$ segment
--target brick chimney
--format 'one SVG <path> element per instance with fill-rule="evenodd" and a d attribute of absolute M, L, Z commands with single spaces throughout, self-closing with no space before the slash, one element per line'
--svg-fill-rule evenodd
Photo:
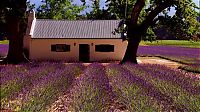
<path fill-rule="evenodd" d="M 36 11 L 32 10 L 30 12 L 29 10 L 28 17 L 28 22 L 26 31 L 26 35 L 30 35 L 31 31 L 32 30 L 34 29 L 32 29 L 35 22 L 34 21 L 36 20 L 35 16 L 35 12 Z"/>
<path fill-rule="evenodd" d="M 26 34 L 24 35 L 23 42 L 23 48 L 24 52 L 23 50 L 25 57 L 26 55 L 27 60 L 29 58 L 30 46 L 31 37 L 33 34 L 33 32 L 35 25 L 36 20 L 35 15 L 35 11 L 33 10 L 31 11 L 29 11 L 28 14 L 28 21 L 26 30 Z"/>

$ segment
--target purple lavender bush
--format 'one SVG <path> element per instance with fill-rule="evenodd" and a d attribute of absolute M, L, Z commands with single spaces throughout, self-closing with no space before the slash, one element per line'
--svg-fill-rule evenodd
<path fill-rule="evenodd" d="M 199 75 L 200 71 L 200 63 L 195 63 L 197 64 L 190 64 L 178 67 L 180 68 L 178 69 L 181 69 L 189 72 L 198 73 Z"/>
<path fill-rule="evenodd" d="M 187 73 L 177 70 L 173 70 L 164 66 L 158 65 L 152 65 L 148 64 L 144 65 L 139 65 L 127 64 L 123 66 L 131 72 L 136 74 L 147 82 L 151 83 L 153 85 L 162 93 L 172 98 L 172 100 L 179 108 L 183 108 L 183 110 L 186 106 L 186 110 L 191 111 L 200 110 L 199 106 L 200 90 L 199 92 L 200 88 L 199 82 L 200 80 L 197 76 L 197 75 L 191 73 Z"/>
<path fill-rule="evenodd" d="M 23 104 L 21 108 L 21 111 L 45 111 L 47 110 L 47 106 L 54 102 L 57 98 L 65 92 L 73 82 L 76 76 L 82 72 L 81 69 L 83 68 L 82 65 L 75 65 L 71 64 L 73 65 L 66 65 L 60 66 L 60 69 L 56 69 L 56 71 L 54 72 L 50 72 L 47 76 L 43 77 L 40 81 L 40 83 L 36 83 L 34 84 L 34 88 L 26 94 L 26 98 L 24 100 Z"/>
<path fill-rule="evenodd" d="M 98 63 L 93 63 L 86 68 L 83 64 L 76 63 L 74 64 L 66 64 L 63 62 L 50 61 L 46 62 L 38 62 L 40 61 L 32 63 L 15 65 L 0 65 L 1 107 L 2 109 L 10 109 L 14 111 L 47 111 L 49 107 L 51 107 L 52 103 L 56 103 L 59 96 L 65 96 L 67 92 L 71 95 L 66 98 L 71 100 L 65 105 L 66 109 L 62 111 L 117 111 L 114 109 L 118 109 L 124 111 L 182 111 L 200 111 L 200 80 L 198 74 L 184 72 L 180 70 L 176 70 L 159 65 L 153 65 L 147 64 L 135 65 L 128 63 L 123 65 L 111 64 L 106 67 Z"/>
<path fill-rule="evenodd" d="M 121 66 L 119 65 L 109 65 L 111 66 L 107 67 L 107 73 L 109 77 L 110 82 L 111 86 L 112 84 L 113 90 L 116 94 L 117 99 L 118 97 L 119 102 L 122 102 L 125 106 L 126 104 L 127 109 L 132 112 L 133 111 L 168 111 L 172 110 L 177 111 L 181 111 L 186 110 L 185 108 L 181 108 L 175 105 L 173 102 L 172 98 L 164 94 L 158 90 L 157 89 L 155 86 L 141 78 L 134 74 L 136 74 L 137 73 L 132 73 Z"/>
<path fill-rule="evenodd" d="M 76 84 L 75 85 L 71 91 L 72 99 L 69 109 L 69 111 L 106 111 L 108 107 L 109 103 L 113 102 L 112 101 L 112 91 L 109 84 L 109 81 L 106 75 L 105 74 L 105 69 L 102 65 L 97 63 L 92 63 L 94 64 L 89 65 L 82 75 L 76 80 Z"/>
<path fill-rule="evenodd" d="M 168 59 L 174 61 L 184 64 L 188 65 L 187 66 L 179 67 L 181 69 L 196 73 L 200 73 L 200 49 L 198 48 L 187 48 L 183 47 L 167 46 L 139 46 L 138 51 L 138 56 L 157 56 L 159 57 Z"/>
<path fill-rule="evenodd" d="M 27 65 L 22 65 L 12 66 L 10 65 L 4 69 L 0 70 L 4 73 L 1 78 L 2 79 L 1 88 L 1 106 L 2 104 L 4 108 L 11 108 L 15 110 L 15 108 L 17 108 L 15 104 L 9 104 L 10 100 L 14 100 L 17 96 L 23 94 L 23 95 L 27 93 L 28 91 L 32 89 L 35 83 L 39 83 L 39 80 L 43 77 L 49 74 L 49 72 L 52 72 L 56 70 L 52 68 L 51 69 L 52 65 L 48 65 L 44 66 L 43 65 L 42 63 L 40 67 L 34 67 L 30 69 L 27 69 L 29 68 L 25 66 Z M 9 107 L 7 106 L 8 104 L 9 106 Z M 12 69 L 9 69 L 10 68 Z"/>
<path fill-rule="evenodd" d="M 16 65 L 1 65 L 0 68 L 1 66 L 0 71 L 0 84 L 2 85 L 8 82 L 9 81 L 18 79 L 22 77 L 24 73 L 25 75 L 27 72 L 27 70 L 25 66 L 18 65 L 14 66 Z"/>
<path fill-rule="evenodd" d="M 16 111 L 29 110 L 31 111 L 36 109 L 37 111 L 44 109 L 46 105 L 55 100 L 56 96 L 56 95 L 60 94 L 65 91 L 68 86 L 73 82 L 76 76 L 81 73 L 84 68 L 85 67 L 81 64 L 76 64 L 64 65 L 63 63 L 51 62 L 41 62 L 39 63 L 25 64 L 14 66 L 9 65 L 7 66 L 1 66 L 0 72 L 1 80 L 1 108 L 7 109 L 11 109 Z M 42 98 L 44 98 L 42 100 L 39 98 L 41 94 L 44 94 Z M 46 98 L 48 99 L 46 103 L 40 101 L 44 100 L 45 102 Z M 16 105 L 16 101 L 21 103 Z M 52 97 L 49 100 L 48 97 Z M 52 93 L 55 92 L 57 93 Z"/>
<path fill-rule="evenodd" d="M 6 44 L 0 44 L 0 57 L 5 57 L 6 56 L 8 51 L 8 46 L 10 45 Z"/>
<path fill-rule="evenodd" d="M 185 57 L 194 58 L 200 58 L 200 54 L 199 56 L 200 49 L 198 48 L 188 48 L 182 47 L 166 46 L 139 46 L 138 51 L 138 55 L 167 55 L 167 56 L 169 55 Z"/>

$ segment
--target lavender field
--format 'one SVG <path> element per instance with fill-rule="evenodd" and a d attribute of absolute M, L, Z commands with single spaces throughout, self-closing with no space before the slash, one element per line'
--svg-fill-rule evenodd
<path fill-rule="evenodd" d="M 140 56 L 158 56 L 172 60 L 180 62 L 186 64 L 200 64 L 200 49 L 198 48 L 189 48 L 183 47 L 167 46 L 139 46 L 137 55 Z M 8 44 L 0 44 L 0 57 L 6 56 L 6 55 L 8 51 Z"/>
<path fill-rule="evenodd" d="M 200 78 L 198 74 L 184 72 L 180 70 L 176 70 L 159 65 L 151 65 L 147 64 L 135 65 L 129 63 L 123 64 L 125 65 L 111 64 L 104 66 L 99 63 L 95 63 L 85 66 L 81 63 L 75 64 L 65 64 L 61 62 L 37 62 L 30 64 L 10 65 L 0 66 L 1 104 L 1 109 L 7 109 L 15 111 L 30 112 L 35 111 L 39 112 L 76 111 L 84 111 L 82 112 L 95 111 L 101 112 L 104 111 L 121 111 L 123 110 L 131 112 L 140 111 L 140 112 L 147 111 L 149 112 L 154 111 L 165 111 L 196 112 L 200 111 Z"/>
<path fill-rule="evenodd" d="M 8 44 L 0 44 L 0 58 L 3 57 L 5 57 L 7 55 L 8 49 Z"/>
<path fill-rule="evenodd" d="M 166 46 L 141 46 L 138 48 L 138 52 L 137 55 L 140 56 L 155 56 L 167 59 L 178 62 L 184 64 L 184 66 L 181 66 L 180 69 L 186 70 L 192 72 L 200 73 L 200 48 L 188 48 L 184 47 Z"/>
<path fill-rule="evenodd" d="M 159 56 L 173 60 L 181 62 L 187 64 L 193 64 L 191 63 L 196 64 L 194 63 L 199 64 L 200 64 L 200 49 L 198 48 L 190 48 L 182 47 L 166 46 L 140 46 L 138 50 L 138 56 Z"/>

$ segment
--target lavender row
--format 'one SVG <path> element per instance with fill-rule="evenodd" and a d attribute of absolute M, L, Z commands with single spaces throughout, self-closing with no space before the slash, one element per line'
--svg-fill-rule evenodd
<path fill-rule="evenodd" d="M 188 48 L 182 47 L 166 46 L 140 46 L 138 50 L 138 54 L 143 55 L 147 54 L 148 56 L 148 54 L 157 55 L 157 54 L 164 55 L 166 54 L 167 55 L 183 56 L 193 58 L 198 58 L 196 57 L 200 58 L 199 51 L 200 53 L 200 49 L 198 48 Z"/>
<path fill-rule="evenodd" d="M 169 97 L 157 90 L 158 89 L 151 84 L 147 82 L 133 73 L 131 73 L 127 70 L 118 65 L 112 65 L 107 68 L 107 72 L 110 80 L 110 82 L 113 87 L 113 91 L 115 91 L 119 100 L 126 105 L 129 111 L 157 111 L 182 110 L 182 112 L 185 108 L 184 107 L 180 108 L 181 107 L 176 107 L 176 104 L 174 104 L 172 98 Z"/>
<path fill-rule="evenodd" d="M 130 64 L 126 64 L 127 68 L 131 69 L 132 67 L 132 70 L 139 69 L 142 71 L 146 72 L 147 75 L 148 73 L 151 77 L 166 81 L 179 86 L 186 90 L 190 93 L 194 95 L 196 94 L 200 94 L 200 80 L 197 76 L 196 74 L 188 73 L 178 70 L 171 69 L 161 65 L 149 65 L 151 64 L 141 65 L 139 66 Z"/>
<path fill-rule="evenodd" d="M 33 89 L 29 92 L 26 95 L 24 99 L 23 104 L 21 108 L 21 111 L 42 111 L 40 112 L 47 110 L 47 106 L 52 103 L 57 99 L 59 95 L 63 94 L 69 87 L 73 82 L 76 76 L 77 76 L 80 74 L 81 74 L 83 66 L 81 64 L 80 66 L 76 64 L 74 65 L 69 65 L 67 66 L 63 65 L 62 69 L 57 69 L 56 72 L 52 73 L 51 73 L 47 76 L 42 78 L 40 81 L 42 83 L 36 84 L 35 84 Z"/>
<path fill-rule="evenodd" d="M 139 46 L 138 51 L 138 56 L 144 56 L 148 55 L 153 56 L 162 56 L 168 58 L 174 59 L 180 61 L 182 61 L 186 63 L 200 63 L 200 49 L 198 48 L 187 48 L 183 47 L 167 46 Z"/>
<path fill-rule="evenodd" d="M 36 63 L 32 64 L 28 64 L 12 65 L 7 65 L 1 66 L 0 72 L 1 84 L 1 85 L 6 83 L 7 82 L 12 80 L 16 80 L 22 78 L 23 76 L 27 76 L 27 74 L 39 74 L 36 72 L 39 72 L 44 71 L 41 73 L 48 73 L 50 69 L 51 72 L 51 69 L 56 69 L 55 67 L 56 63 L 43 62 L 43 63 L 38 64 Z"/>
<path fill-rule="evenodd" d="M 4 65 L 2 65 L 0 69 L 0 84 L 2 85 L 9 81 L 14 80 L 20 79 L 20 78 L 24 76 L 24 74 L 27 74 L 27 70 L 24 66 L 20 66 L 16 65 L 18 66 L 12 65 L 8 65 L 10 66 Z"/>
<path fill-rule="evenodd" d="M 38 84 L 42 78 L 43 77 L 47 76 L 50 73 L 52 73 L 56 70 L 51 66 L 53 65 L 49 65 L 43 66 L 43 64 L 41 64 L 40 67 L 35 67 L 29 70 L 30 69 L 26 69 L 22 71 L 27 71 L 22 73 L 18 72 L 15 73 L 16 69 L 6 72 L 6 75 L 2 78 L 4 79 L 3 82 L 5 82 L 1 84 L 1 102 L 4 107 L 7 107 L 7 105 L 13 105 L 9 103 L 16 97 L 21 94 L 25 94 L 26 93 L 33 88 L 34 84 Z M 11 108 L 15 108 L 16 107 L 15 105 Z M 17 67 L 17 69 L 20 69 L 21 67 Z M 26 68 L 25 65 L 22 67 Z M 20 71 L 22 70 L 17 70 Z"/>
<path fill-rule="evenodd" d="M 105 74 L 105 69 L 101 64 L 95 63 L 93 64 L 88 66 L 86 70 L 84 72 L 76 81 L 75 85 L 71 91 L 70 90 L 71 98 L 71 102 L 69 108 L 70 111 L 103 111 L 107 110 L 108 106 L 112 99 L 112 91 L 109 84 L 109 81 L 106 75 Z"/>
<path fill-rule="evenodd" d="M 195 92 L 199 91 L 196 86 L 192 84 L 189 82 L 188 81 L 188 77 L 185 77 L 185 79 L 183 79 L 185 74 L 180 74 L 181 72 L 170 71 L 170 69 L 168 68 L 157 65 L 138 65 L 126 64 L 124 67 L 128 69 L 131 73 L 135 73 L 135 74 L 148 82 L 152 84 L 160 91 L 164 94 L 171 97 L 173 100 L 173 102 L 182 107 L 183 106 L 187 107 L 190 111 L 200 110 L 199 105 L 200 94 Z M 181 85 L 179 84 L 184 84 L 184 82 L 186 83 L 185 87 L 190 87 L 188 86 L 192 87 L 187 89 L 193 90 L 193 92 L 189 91 L 189 93 L 183 86 L 185 85 Z M 177 77 L 180 75 L 182 75 L 182 79 L 181 81 L 181 77 Z M 196 84 L 200 83 L 197 80 L 196 79 Z M 161 67 L 163 68 L 159 70 L 159 67 Z M 150 67 L 153 67 L 151 70 Z M 158 67 L 158 71 L 157 69 Z M 174 80 L 173 78 L 174 76 Z M 195 80 L 194 81 L 195 83 Z"/>
<path fill-rule="evenodd" d="M 0 44 L 0 57 L 3 57 L 7 55 L 8 49 L 8 44 Z"/>
<path fill-rule="evenodd" d="M 3 96 L 4 94 L 5 97 L 1 99 L 1 103 L 3 106 L 3 108 L 10 108 L 14 110 L 19 109 L 20 109 L 24 102 L 22 102 L 30 91 L 31 91 L 37 87 L 42 87 L 42 85 L 48 85 L 49 83 L 53 83 L 50 81 L 55 81 L 56 83 L 56 78 L 54 77 L 59 77 L 59 74 L 64 70 L 66 74 L 73 74 L 73 72 L 76 72 L 78 75 L 83 68 L 82 65 L 75 64 L 66 66 L 66 65 L 59 63 L 55 63 L 43 62 L 45 63 L 36 64 L 36 63 L 33 65 L 24 65 L 27 69 L 27 73 L 23 74 L 22 73 L 23 77 L 22 77 L 12 80 L 9 81 L 3 85 L 1 85 L 1 96 Z M 59 84 L 61 85 L 57 85 L 57 87 L 59 86 L 61 87 L 65 84 Z M 21 103 L 16 105 L 16 101 Z M 67 83 L 71 83 L 69 80 Z M 20 74 L 15 74 L 18 75 Z"/>

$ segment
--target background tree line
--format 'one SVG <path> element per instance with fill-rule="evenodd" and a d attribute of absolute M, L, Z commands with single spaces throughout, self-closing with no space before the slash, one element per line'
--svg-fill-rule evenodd
<path fill-rule="evenodd" d="M 101 8 L 100 4 L 100 0 L 90 0 L 91 4 L 90 6 L 86 4 L 86 0 L 81 0 L 82 5 L 76 5 L 73 0 L 46 0 L 41 2 L 43 3 L 38 7 L 36 12 L 37 14 L 37 18 L 59 19 L 78 20 L 83 19 L 87 20 L 94 19 L 102 20 L 117 19 L 122 19 L 127 20 L 131 18 L 131 13 L 133 4 L 135 4 L 137 0 L 109 0 L 105 1 L 106 7 Z M 197 7 L 191 0 L 189 1 L 185 1 L 179 2 L 179 6 L 176 6 L 175 9 L 176 11 L 174 15 L 169 15 L 170 11 L 172 11 L 173 6 L 169 7 L 161 12 L 158 16 L 159 16 L 159 20 L 154 23 L 155 25 L 148 28 L 147 33 L 143 35 L 143 39 L 146 40 L 151 40 L 149 41 L 155 40 L 160 30 L 158 29 L 164 29 L 166 34 L 167 33 L 171 35 L 169 36 L 173 36 L 173 39 L 198 39 L 197 34 L 199 34 L 200 32 L 200 26 L 198 20 L 197 22 L 197 18 L 200 14 L 194 9 L 199 9 L 198 5 Z M 139 16 L 139 22 L 143 20 L 144 19 L 146 14 L 152 10 L 155 4 L 154 2 L 150 1 L 145 1 L 150 3 L 147 3 L 141 12 Z M 35 4 L 30 4 L 30 2 L 26 2 L 30 8 L 31 9 L 35 8 Z M 85 9 L 90 7 L 91 11 L 84 14 L 83 13 Z M 163 33 L 162 30 L 161 33 Z"/>

